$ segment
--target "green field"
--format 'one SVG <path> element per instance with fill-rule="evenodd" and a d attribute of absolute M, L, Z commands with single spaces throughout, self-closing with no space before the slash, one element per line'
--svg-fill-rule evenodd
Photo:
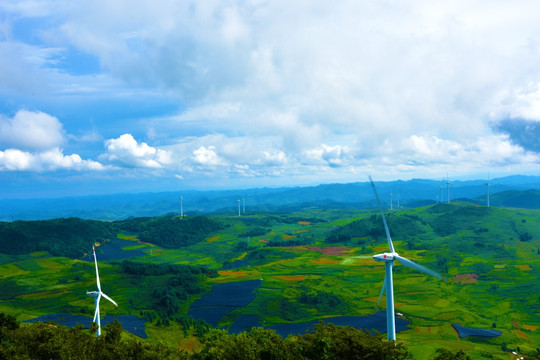
<path fill-rule="evenodd" d="M 540 210 L 489 208 L 455 202 L 412 209 L 400 209 L 386 214 L 397 253 L 445 275 L 442 282 L 397 264 L 394 268 L 395 307 L 410 323 L 411 329 L 397 334 L 398 341 L 403 341 L 415 359 L 428 359 L 436 348 L 461 349 L 475 359 L 508 359 L 510 355 L 501 348 L 518 349 L 525 354 L 534 352 L 540 343 Z M 220 326 L 228 326 L 241 314 L 256 314 L 265 325 L 305 321 L 339 315 L 366 315 L 374 313 L 384 276 L 384 266 L 371 258 L 372 254 L 388 251 L 381 219 L 376 212 L 337 209 L 304 211 L 290 214 L 254 213 L 239 217 L 232 214 L 209 216 L 223 226 L 221 230 L 207 233 L 205 239 L 188 246 L 174 249 L 138 243 L 137 235 L 118 231 L 119 238 L 133 240 L 133 245 L 122 249 L 127 252 L 142 249 L 147 255 L 129 259 L 140 263 L 202 265 L 219 270 L 219 277 L 200 277 L 204 291 L 210 291 L 212 284 L 241 280 L 264 279 L 252 303 L 225 316 Z M 84 293 L 96 289 L 93 263 L 53 256 L 40 252 L 26 255 L 0 254 L 0 311 L 16 316 L 20 321 L 51 313 L 64 312 L 93 314 L 93 300 Z M 120 272 L 120 261 L 98 261 L 102 289 L 119 304 L 117 308 L 105 301 L 101 303 L 101 315 L 155 313 L 157 318 L 147 324 L 150 342 L 165 341 L 182 346 L 195 346 L 190 332 L 187 337 L 176 322 L 167 327 L 155 325 L 157 320 L 164 317 L 154 295 L 156 289 L 167 287 L 173 276 L 169 274 L 146 276 L 128 275 Z M 493 338 L 458 338 L 451 324 L 503 331 L 502 336 Z M 334 308 L 322 302 L 315 305 L 304 300 L 319 294 L 332 294 L 343 304 Z M 197 294 L 179 302 L 179 308 L 172 318 L 184 315 L 192 302 L 202 295 Z M 243 267 L 220 271 L 222 266 L 236 260 L 244 261 Z"/>

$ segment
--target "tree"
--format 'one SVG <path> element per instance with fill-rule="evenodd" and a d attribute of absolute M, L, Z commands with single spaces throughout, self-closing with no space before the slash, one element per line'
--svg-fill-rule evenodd
<path fill-rule="evenodd" d="M 435 353 L 437 355 L 432 359 L 435 360 L 470 360 L 472 359 L 461 350 L 454 352 L 451 351 L 443 348 L 438 348 Z"/>
<path fill-rule="evenodd" d="M 408 352 L 403 343 L 389 342 L 383 339 L 382 335 L 376 332 L 373 336 L 368 330 L 364 331 L 347 326 L 337 326 L 320 322 L 316 327 L 314 333 L 299 336 L 298 342 L 301 344 L 303 350 L 302 354 L 307 358 L 316 360 L 337 359 L 349 360 L 358 359 L 376 360 L 383 359 L 404 359 L 408 357 Z"/>
<path fill-rule="evenodd" d="M 225 360 L 235 360 L 239 359 L 256 360 L 260 359 L 269 360 L 301 360 L 306 359 L 301 353 L 301 348 L 297 347 L 295 343 L 284 341 L 275 331 L 261 328 L 252 328 L 250 332 L 244 332 L 237 334 L 230 334 L 223 330 L 214 329 L 210 331 L 201 339 L 202 347 L 199 353 L 192 356 L 193 360 L 212 360 L 216 359 Z"/>

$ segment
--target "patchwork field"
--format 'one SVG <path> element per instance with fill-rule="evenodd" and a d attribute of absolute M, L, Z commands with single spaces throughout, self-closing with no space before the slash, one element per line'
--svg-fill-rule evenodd
<path fill-rule="evenodd" d="M 339 317 L 369 316 L 386 309 L 384 295 L 379 310 L 377 304 L 384 277 L 384 265 L 373 260 L 371 255 L 389 251 L 381 219 L 376 212 L 354 211 L 345 212 L 316 210 L 290 214 L 254 213 L 239 217 L 234 215 L 215 215 L 210 218 L 223 225 L 221 230 L 208 232 L 201 240 L 183 247 L 167 248 L 147 241 L 141 242 L 136 232 L 120 231 L 97 248 L 102 289 L 119 304 L 118 309 L 104 300 L 100 309 L 103 315 L 133 315 L 147 318 L 146 331 L 150 342 L 167 341 L 189 349 L 197 348 L 193 327 L 184 324 L 191 308 L 216 309 L 214 326 L 237 329 L 236 321 L 280 329 L 287 325 L 305 323 Z M 415 359 L 427 359 L 437 348 L 462 349 L 473 358 L 509 359 L 508 352 L 501 349 L 519 349 L 524 354 L 535 352 L 540 342 L 540 211 L 531 210 L 486 208 L 457 203 L 388 212 L 387 218 L 397 253 L 444 275 L 444 282 L 396 264 L 394 268 L 395 307 L 401 321 L 409 327 L 398 334 L 398 340 L 405 343 Z M 80 260 L 53 256 L 45 251 L 24 255 L 0 254 L 0 310 L 25 320 L 56 313 L 91 316 L 94 310 L 93 301 L 85 292 L 96 289 L 94 264 L 88 256 Z M 216 276 L 197 275 L 204 291 L 183 297 L 175 293 L 182 286 L 174 284 L 175 275 L 167 273 L 144 276 L 122 273 L 122 261 L 127 260 L 143 264 L 169 264 L 201 266 L 217 271 Z M 227 293 L 232 308 L 225 311 L 208 302 L 206 295 L 214 288 L 242 281 L 256 282 L 261 285 L 253 289 L 247 303 L 237 303 L 238 290 Z M 501 336 L 489 338 L 474 336 L 460 339 L 452 325 L 501 331 Z M 167 314 L 155 291 L 168 288 L 177 289 L 170 293 L 177 305 L 172 314 Z"/>

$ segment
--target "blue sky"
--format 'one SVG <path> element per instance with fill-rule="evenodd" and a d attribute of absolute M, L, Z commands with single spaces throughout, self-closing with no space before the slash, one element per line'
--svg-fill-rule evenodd
<path fill-rule="evenodd" d="M 477 178 L 521 174 L 540 175 L 540 21 L 540 3 L 533 1 L 410 1 L 403 3 L 391 1 L 195 1 L 2 1 L 0 8 L 0 198 L 68 196 L 105 193 L 253 187 L 365 181 L 368 173 L 378 180 L 421 178 Z"/>

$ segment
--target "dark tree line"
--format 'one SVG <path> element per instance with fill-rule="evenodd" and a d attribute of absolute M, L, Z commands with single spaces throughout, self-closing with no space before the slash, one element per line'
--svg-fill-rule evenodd
<path fill-rule="evenodd" d="M 340 312 L 345 311 L 348 307 L 346 303 L 338 296 L 328 292 L 314 291 L 303 291 L 300 296 L 298 300 L 301 303 L 317 309 L 319 312 L 332 313 Z"/>
<path fill-rule="evenodd" d="M 116 321 L 104 327 L 103 335 L 99 337 L 94 336 L 95 329 L 85 330 L 80 326 L 69 328 L 53 324 L 33 323 L 22 326 L 11 316 L 0 313 L 0 359 L 28 360 L 33 359 L 39 360 L 43 359 L 114 360 L 134 359 L 143 360 L 173 359 L 182 360 L 236 360 L 240 359 L 265 360 L 353 360 L 360 359 L 375 360 L 406 359 L 411 357 L 403 343 L 388 342 L 383 335 L 346 326 L 319 323 L 312 332 L 292 337 L 283 338 L 271 329 L 253 328 L 249 331 L 233 334 L 217 329 L 210 329 L 204 325 L 187 318 L 178 320 L 182 325 L 201 330 L 197 335 L 201 344 L 199 351 L 189 354 L 175 346 L 160 344 L 153 345 L 138 339 L 122 340 L 122 326 Z M 438 349 L 430 358 L 437 360 L 471 360 L 463 351 L 454 352 L 444 349 Z M 529 358 L 540 359 L 540 353 L 531 354 Z"/>
<path fill-rule="evenodd" d="M 290 247 L 295 246 L 308 245 L 313 243 L 313 238 L 309 237 L 301 236 L 291 239 L 286 239 L 288 240 L 281 239 L 279 236 L 275 238 L 270 240 L 266 243 L 267 248 L 268 247 Z"/>
<path fill-rule="evenodd" d="M 195 265 L 173 264 L 159 263 L 161 264 L 135 262 L 127 260 L 121 262 L 121 272 L 132 275 L 151 276 L 156 276 L 170 274 L 178 274 L 205 275 L 209 277 L 217 277 L 218 275 L 216 270 L 204 265 Z"/>
<path fill-rule="evenodd" d="M 350 241 L 354 238 L 378 238 L 384 236 L 384 230 L 380 216 L 374 214 L 373 216 L 352 222 L 346 225 L 336 228 L 329 233 L 326 238 L 326 242 L 331 243 L 346 243 Z"/>
<path fill-rule="evenodd" d="M 218 275 L 216 270 L 203 265 L 163 264 L 151 264 L 134 262 L 126 260 L 121 263 L 120 268 L 121 272 L 132 275 L 141 276 L 149 276 L 172 275 L 167 282 L 167 286 L 155 289 L 152 294 L 156 307 L 162 318 L 168 322 L 179 310 L 182 301 L 187 301 L 190 296 L 201 293 L 203 289 L 201 286 L 201 276 L 212 277 L 217 277 Z"/>
<path fill-rule="evenodd" d="M 204 240 L 210 233 L 218 231 L 224 228 L 222 224 L 207 217 L 203 216 L 191 217 L 182 219 L 176 216 L 168 216 L 166 217 L 140 218 L 123 221 L 118 223 L 118 227 L 126 231 L 137 233 L 140 240 L 144 242 L 149 242 L 167 248 L 176 248 L 188 246 Z"/>
<path fill-rule="evenodd" d="M 116 222 L 108 222 L 93 220 L 85 220 L 77 218 L 58 219 L 35 221 L 0 222 L 0 253 L 14 255 L 25 254 L 37 251 L 47 251 L 53 255 L 74 258 L 80 258 L 85 254 L 94 242 L 105 242 L 116 237 L 118 232 L 130 232 L 137 233 L 141 241 L 153 243 L 166 248 L 176 248 L 188 246 L 203 240 L 211 233 L 222 229 L 223 225 L 204 216 L 182 219 L 174 216 L 167 217 L 139 218 Z"/>
<path fill-rule="evenodd" d="M 103 241 L 115 237 L 114 227 L 112 223 L 90 220 L 84 220 L 77 218 L 68 218 L 66 219 L 58 219 L 38 221 L 28 221 L 0 222 L 0 253 L 15 255 L 20 254 L 25 254 L 36 251 L 47 251 L 56 256 L 64 256 L 73 258 L 82 257 L 88 250 L 93 243 L 97 241 Z"/>

